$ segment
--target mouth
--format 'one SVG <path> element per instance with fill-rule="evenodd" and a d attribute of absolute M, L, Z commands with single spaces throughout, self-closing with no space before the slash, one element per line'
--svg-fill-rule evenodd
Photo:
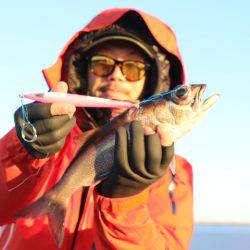
<path fill-rule="evenodd" d="M 199 89 L 197 93 L 197 96 L 198 102 L 201 102 L 201 97 L 202 99 L 203 93 L 204 93 L 207 86 L 206 84 L 201 84 Z"/>
<path fill-rule="evenodd" d="M 206 84 L 201 84 L 199 85 L 192 85 L 192 91 L 195 91 L 194 96 L 195 94 L 193 105 L 192 103 L 192 107 L 194 111 L 197 111 L 201 109 L 201 111 L 206 111 L 213 107 L 215 103 L 216 103 L 219 98 L 219 94 L 214 94 L 211 96 L 207 98 L 202 102 L 202 97 L 204 93 L 206 88 Z"/>
<path fill-rule="evenodd" d="M 206 88 L 206 84 L 200 84 L 198 85 L 191 85 L 192 93 L 193 91 L 194 99 L 192 105 L 191 105 L 194 111 L 197 111 L 199 108 L 202 101 L 201 100 L 201 99 Z"/>
<path fill-rule="evenodd" d="M 128 96 L 124 93 L 122 91 L 118 91 L 113 89 L 106 89 L 102 91 L 101 90 L 100 97 L 116 100 L 127 100 L 128 98 Z"/>

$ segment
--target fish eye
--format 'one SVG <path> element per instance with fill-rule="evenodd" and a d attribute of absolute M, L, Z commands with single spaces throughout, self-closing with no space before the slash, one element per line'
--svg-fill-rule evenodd
<path fill-rule="evenodd" d="M 180 98 L 184 97 L 187 93 L 188 92 L 186 88 L 179 88 L 175 93 L 176 96 Z"/>
<path fill-rule="evenodd" d="M 173 92 L 173 95 L 178 98 L 181 99 L 183 99 L 187 97 L 189 93 L 189 88 L 186 86 L 179 86 L 175 89 L 177 90 Z"/>
<path fill-rule="evenodd" d="M 172 99 L 176 104 L 180 104 L 184 105 L 189 103 L 190 101 L 190 88 L 187 86 L 177 86 L 175 91 L 173 91 L 172 95 Z"/>

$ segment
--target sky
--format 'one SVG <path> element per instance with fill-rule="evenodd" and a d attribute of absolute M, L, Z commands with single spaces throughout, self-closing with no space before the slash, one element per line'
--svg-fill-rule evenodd
<path fill-rule="evenodd" d="M 187 84 L 196 84 L 203 83 L 207 84 L 206 97 L 214 93 L 218 93 L 222 96 L 216 106 L 196 128 L 176 143 L 176 153 L 183 156 L 193 165 L 195 217 L 195 223 L 250 224 L 250 200 L 249 196 L 250 184 L 250 162 L 249 158 L 250 142 L 250 106 L 249 102 L 250 84 L 249 78 L 250 38 L 250 20 L 249 13 L 250 3 L 246 1 L 193 1 L 169 1 L 165 0 L 151 1 L 96 1 L 45 1 L 5 1 L 1 3 L 0 14 L 0 53 L 1 57 L 0 66 L 1 81 L 0 102 L 2 108 L 1 115 L 0 137 L 4 136 L 14 125 L 13 114 L 20 105 L 19 93 L 43 92 L 48 90 L 40 70 L 53 64 L 64 45 L 72 36 L 76 32 L 86 25 L 96 14 L 105 9 L 116 7 L 133 7 L 149 13 L 159 18 L 174 30 L 184 63 Z"/>

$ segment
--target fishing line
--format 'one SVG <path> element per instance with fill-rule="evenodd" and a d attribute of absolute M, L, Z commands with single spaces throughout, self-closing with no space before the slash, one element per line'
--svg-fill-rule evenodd
<path fill-rule="evenodd" d="M 28 111 L 26 106 L 23 101 L 24 97 L 23 95 L 19 95 L 21 102 L 22 117 L 24 122 L 23 123 L 21 126 L 21 135 L 24 141 L 28 143 L 31 143 L 36 141 L 38 145 L 43 147 L 44 146 L 38 139 L 38 137 L 37 132 L 35 127 L 30 121 L 28 117 Z M 30 139 L 26 137 L 27 131 L 24 130 L 27 129 L 28 127 L 31 132 L 33 137 Z M 47 158 L 49 155 L 49 153 L 44 150 L 40 148 L 38 151 L 45 154 L 45 158 Z"/>
<path fill-rule="evenodd" d="M 24 141 L 28 142 L 29 143 L 33 142 L 37 140 L 37 132 L 34 126 L 29 120 L 28 116 L 28 112 L 27 108 L 24 104 L 23 99 L 23 95 L 19 95 L 21 102 L 22 117 L 24 122 L 22 123 L 21 128 L 21 135 Z M 26 128 L 30 128 L 31 132 L 33 136 L 31 139 L 26 138 L 25 134 L 25 130 Z"/>
<path fill-rule="evenodd" d="M 169 95 L 177 91 L 182 88 L 184 87 L 182 85 L 174 89 L 164 93 L 158 94 L 152 96 L 147 99 L 144 100 L 139 103 L 139 106 L 143 105 L 143 104 L 156 101 L 158 99 L 162 99 L 167 95 Z"/>

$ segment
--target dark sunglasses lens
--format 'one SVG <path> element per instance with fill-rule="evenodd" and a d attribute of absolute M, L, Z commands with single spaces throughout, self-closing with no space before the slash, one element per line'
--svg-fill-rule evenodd
<path fill-rule="evenodd" d="M 113 59 L 102 56 L 94 56 L 91 58 L 90 67 L 92 72 L 98 76 L 105 76 L 109 75 L 112 71 L 114 67 L 115 63 L 115 61 Z"/>
<path fill-rule="evenodd" d="M 137 81 L 141 79 L 145 74 L 146 69 L 145 68 L 145 64 L 140 62 L 131 61 L 127 61 L 125 62 L 124 62 L 122 67 L 122 71 L 128 81 Z"/>

